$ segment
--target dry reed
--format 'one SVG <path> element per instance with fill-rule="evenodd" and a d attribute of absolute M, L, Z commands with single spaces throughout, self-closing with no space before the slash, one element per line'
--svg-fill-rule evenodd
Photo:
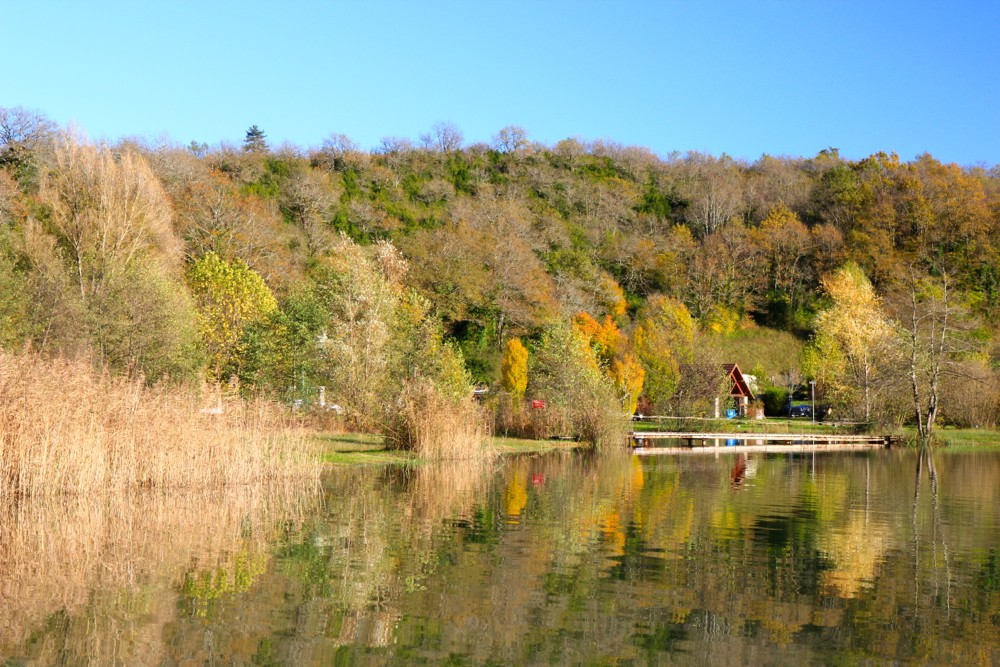
<path fill-rule="evenodd" d="M 140 381 L 97 374 L 83 361 L 47 360 L 29 353 L 14 355 L 0 351 L 0 501 L 13 496 L 37 496 L 146 488 L 200 488 L 249 483 L 300 475 L 317 478 L 320 465 L 308 439 L 278 407 L 263 401 L 227 403 L 221 414 L 206 414 L 200 393 L 163 388 L 149 388 Z"/>
<path fill-rule="evenodd" d="M 491 403 L 495 432 L 518 437 L 537 439 L 546 439 L 560 437 L 569 437 L 591 444 L 594 448 L 619 447 L 627 444 L 630 421 L 615 404 L 606 404 L 596 401 L 584 401 L 569 405 L 554 401 L 539 409 L 530 408 L 528 401 L 513 401 L 508 394 L 501 394 Z"/>
<path fill-rule="evenodd" d="M 487 444 L 488 429 L 485 417 L 476 402 L 470 396 L 459 399 L 445 396 L 428 383 L 415 383 L 407 388 L 400 402 L 400 406 L 386 430 L 385 437 L 386 444 L 392 448 L 412 451 L 420 457 L 429 460 L 490 460 L 497 454 Z"/>

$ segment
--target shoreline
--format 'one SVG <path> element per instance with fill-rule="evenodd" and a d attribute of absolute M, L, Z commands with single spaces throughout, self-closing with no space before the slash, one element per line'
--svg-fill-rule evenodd
<path fill-rule="evenodd" d="M 381 435 L 361 433 L 334 433 L 318 431 L 309 436 L 320 445 L 322 464 L 340 466 L 418 465 L 427 462 L 410 452 L 393 450 L 385 448 Z M 946 427 L 935 432 L 938 439 L 935 449 L 943 451 L 974 450 L 986 450 L 1000 448 L 1000 430 L 967 428 L 961 429 Z M 846 446 L 842 444 L 837 446 L 797 443 L 790 446 L 756 445 L 719 447 L 647 448 L 633 448 L 633 453 L 640 456 L 656 453 L 663 454 L 672 453 L 674 449 L 687 451 L 742 452 L 774 453 L 780 451 L 831 451 L 881 448 L 885 445 Z M 488 440 L 501 456 L 543 454 L 555 451 L 571 451 L 587 446 L 581 442 L 562 440 L 536 440 L 492 435 Z M 907 442 L 916 436 L 912 429 L 904 429 L 901 438 Z M 903 449 L 911 445 L 902 444 Z"/>
<path fill-rule="evenodd" d="M 320 432 L 310 436 L 322 446 L 322 463 L 329 465 L 416 465 L 428 462 L 410 452 L 387 449 L 383 443 L 382 436 L 373 434 L 353 433 L 337 434 Z M 489 443 L 501 456 L 548 453 L 554 451 L 569 451 L 585 446 L 581 442 L 562 440 L 534 440 L 501 436 L 490 436 Z"/>

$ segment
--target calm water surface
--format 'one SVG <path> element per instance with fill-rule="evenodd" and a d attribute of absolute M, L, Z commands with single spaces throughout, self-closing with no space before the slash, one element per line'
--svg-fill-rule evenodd
<path fill-rule="evenodd" d="M 432 664 L 637 664 L 1000 664 L 1000 452 L 936 452 L 931 459 L 910 451 L 761 455 L 726 454 L 644 457 L 566 453 L 511 459 L 482 467 L 466 464 L 397 469 L 333 469 L 320 489 L 176 499 L 162 497 L 7 508 L 0 520 L 0 664 L 333 665 Z"/>

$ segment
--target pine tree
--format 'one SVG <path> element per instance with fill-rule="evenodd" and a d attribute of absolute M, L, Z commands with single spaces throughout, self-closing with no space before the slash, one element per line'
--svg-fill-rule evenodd
<path fill-rule="evenodd" d="M 268 151 L 265 132 L 255 125 L 252 125 L 246 132 L 243 147 L 244 152 L 258 152 L 262 153 Z"/>

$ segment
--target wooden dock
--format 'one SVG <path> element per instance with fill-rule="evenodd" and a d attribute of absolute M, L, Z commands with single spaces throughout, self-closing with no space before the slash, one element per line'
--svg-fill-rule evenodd
<path fill-rule="evenodd" d="M 895 443 L 893 437 L 876 435 L 762 433 L 725 433 L 669 432 L 664 431 L 648 432 L 637 431 L 630 434 L 635 444 L 634 453 L 639 454 L 664 454 L 695 450 L 708 451 L 751 452 L 795 452 L 804 451 L 869 449 L 889 446 Z M 644 447 L 646 441 L 660 439 L 682 440 L 687 444 L 683 447 Z M 736 440 L 739 444 L 728 444 Z"/>
<path fill-rule="evenodd" d="M 805 443 L 787 443 L 783 444 L 712 446 L 660 447 L 634 447 L 633 453 L 640 456 L 659 455 L 700 454 L 713 454 L 756 453 L 760 454 L 826 452 L 835 451 L 839 452 L 878 449 L 886 448 L 885 444 L 875 443 L 809 444 Z"/>

